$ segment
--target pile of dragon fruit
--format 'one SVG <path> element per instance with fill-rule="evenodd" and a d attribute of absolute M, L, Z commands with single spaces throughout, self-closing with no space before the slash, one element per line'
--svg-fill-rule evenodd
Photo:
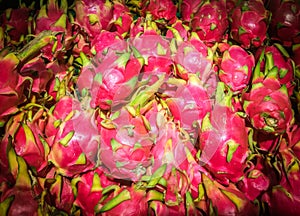
<path fill-rule="evenodd" d="M 23 2 L 1 9 L 0 17 L 0 215 L 72 215 L 76 216 L 109 215 L 158 215 L 162 216 L 173 215 L 300 215 L 300 89 L 300 2 L 296 0 L 177 0 L 50 0 L 41 2 Z"/>

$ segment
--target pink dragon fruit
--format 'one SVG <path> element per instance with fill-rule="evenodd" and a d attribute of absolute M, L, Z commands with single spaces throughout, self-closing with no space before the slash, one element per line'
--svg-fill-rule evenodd
<path fill-rule="evenodd" d="M 24 38 L 29 32 L 30 27 L 31 23 L 29 18 L 32 11 L 32 6 L 27 7 L 21 4 L 19 8 L 9 8 L 7 9 L 1 14 L 0 19 L 1 26 L 3 30 L 6 34 L 5 40 L 5 44 L 9 45 L 10 44 L 17 44 L 21 43 L 24 39 Z"/>
<path fill-rule="evenodd" d="M 70 44 L 72 40 L 71 28 L 71 24 L 67 14 L 68 5 L 66 0 L 63 0 L 60 5 L 59 5 L 57 0 L 49 0 L 47 5 L 42 5 L 40 10 L 38 12 L 36 20 L 35 18 L 34 28 L 33 30 L 35 34 L 38 34 L 45 31 L 51 31 L 54 36 L 55 34 L 54 40 L 50 44 L 46 46 L 41 50 L 44 57 L 51 61 L 58 57 L 63 62 L 63 56 L 67 50 L 71 48 Z"/>
<path fill-rule="evenodd" d="M 160 20 L 161 23 L 163 19 L 166 23 L 173 23 L 176 19 L 176 14 L 177 8 L 175 4 L 174 4 L 172 0 L 163 0 L 165 1 L 157 0 L 143 0 L 142 2 L 142 6 L 141 10 L 142 16 L 146 17 L 147 12 L 148 13 L 152 15 L 153 20 Z"/>
<path fill-rule="evenodd" d="M 148 206 L 146 198 L 146 192 L 144 189 L 140 188 L 136 185 L 132 185 L 128 187 L 122 186 L 124 187 L 119 187 L 115 185 L 117 187 L 112 187 L 111 190 L 113 190 L 110 195 L 106 196 L 108 197 L 96 207 L 96 212 L 101 213 L 101 215 L 106 216 L 131 215 L 147 215 L 148 210 Z"/>
<path fill-rule="evenodd" d="M 2 68 L 0 73 L 2 77 L 0 83 L 0 99 L 1 103 L 0 114 L 0 125 L 4 126 L 6 117 L 11 114 L 17 111 L 17 105 L 23 102 L 25 98 L 23 94 L 26 78 L 22 77 L 18 73 L 17 67 L 20 61 L 16 55 L 12 53 L 0 57 L 0 67 Z"/>
<path fill-rule="evenodd" d="M 137 52 L 138 57 L 142 57 L 145 61 L 141 72 L 145 74 L 142 75 L 146 76 L 146 74 L 159 74 L 163 73 L 170 74 L 173 70 L 173 62 L 171 58 L 170 46 L 170 42 L 162 37 L 158 34 L 156 32 L 150 33 L 153 30 L 148 30 L 141 35 L 141 36 L 133 38 L 131 42 L 134 50 Z"/>
<path fill-rule="evenodd" d="M 221 215 L 258 215 L 259 208 L 252 202 L 248 200 L 243 192 L 236 188 L 234 184 L 230 184 L 226 187 L 213 180 L 210 176 L 202 175 L 203 181 L 201 187 L 205 188 L 205 194 L 210 207 L 208 211 L 208 214 L 212 215 L 216 214 Z"/>
<path fill-rule="evenodd" d="M 183 42 L 179 43 L 174 57 L 174 61 L 176 68 L 176 72 L 175 70 L 176 75 L 185 80 L 188 80 L 190 74 L 197 74 L 201 80 L 202 86 L 207 90 L 209 97 L 214 93 L 216 84 L 216 76 L 212 69 L 212 53 L 211 49 L 206 46 L 196 35 L 192 35 L 188 42 Z"/>
<path fill-rule="evenodd" d="M 55 168 L 53 168 L 47 172 L 46 176 L 39 176 L 37 180 L 38 180 L 39 184 L 40 184 L 41 190 L 40 194 L 43 196 L 41 205 L 45 208 L 41 210 L 43 214 L 47 213 L 47 208 L 53 208 L 55 205 L 55 210 L 58 212 L 62 212 L 66 213 L 71 214 L 74 200 L 75 200 L 70 179 L 67 178 L 57 173 Z"/>
<path fill-rule="evenodd" d="M 51 149 L 47 159 L 57 167 L 57 172 L 65 176 L 71 177 L 82 172 L 91 170 L 95 166 L 97 158 L 97 152 L 100 143 L 100 139 L 95 121 L 94 110 L 89 109 L 85 101 L 81 103 L 77 100 L 68 96 L 60 98 L 59 102 L 55 104 L 53 111 L 53 116 L 54 120 L 50 120 L 46 127 L 47 135 L 47 140 Z M 87 128 L 89 132 L 87 135 Z"/>
<path fill-rule="evenodd" d="M 44 91 L 46 91 L 47 86 L 49 82 L 53 76 L 53 72 L 47 68 L 47 67 L 45 63 L 40 57 L 36 57 L 31 60 L 25 64 L 24 64 L 20 70 L 20 74 L 24 77 L 31 77 L 32 79 L 32 84 L 31 91 L 36 93 L 40 93 Z"/>
<path fill-rule="evenodd" d="M 261 61 L 260 66 L 260 70 L 266 72 L 270 70 L 274 67 L 278 68 L 278 75 L 277 79 L 281 82 L 279 83 L 286 85 L 290 97 L 293 93 L 294 85 L 294 64 L 287 51 L 279 44 L 275 44 L 271 46 L 260 47 L 256 52 L 255 55 L 256 61 L 260 60 L 262 54 L 264 54 L 263 61 Z"/>
<path fill-rule="evenodd" d="M 170 39 L 175 38 L 177 40 L 184 40 L 184 41 L 188 40 L 189 32 L 190 29 L 189 26 L 184 24 L 182 20 L 176 20 L 168 29 L 166 33 L 166 38 Z M 178 38 L 179 37 L 181 38 Z"/>
<path fill-rule="evenodd" d="M 298 158 L 296 158 L 292 150 L 288 148 L 285 138 L 280 145 L 279 155 L 277 155 L 278 160 L 277 161 L 280 165 L 281 176 L 281 180 L 279 184 L 274 184 L 270 190 L 263 195 L 262 200 L 267 203 L 267 207 L 271 215 L 280 214 L 284 212 L 290 215 L 296 215 L 299 211 L 300 194 L 298 188 L 300 176 L 299 167 L 299 163 Z"/>
<path fill-rule="evenodd" d="M 111 105 L 114 100 L 123 100 L 132 93 L 132 91 L 136 84 L 138 74 L 139 74 L 142 67 L 142 63 L 138 58 L 130 57 L 130 53 L 125 53 L 120 56 L 114 56 L 110 58 L 106 59 L 106 61 L 101 62 L 101 71 L 95 71 L 85 70 L 80 76 L 78 82 L 79 88 L 82 89 L 86 88 L 91 90 L 91 95 L 92 99 L 91 104 L 92 108 L 99 107 L 103 110 L 108 110 L 112 108 Z M 87 77 L 86 74 L 91 72 L 93 79 L 91 85 L 80 84 L 86 82 Z"/>
<path fill-rule="evenodd" d="M 128 7 L 122 2 L 124 1 L 116 0 L 113 3 L 113 16 L 111 21 L 110 22 L 112 26 L 111 27 L 111 31 L 116 31 L 121 35 L 124 37 L 125 37 L 128 35 L 130 27 L 133 21 L 133 16 L 130 12 Z"/>
<path fill-rule="evenodd" d="M 174 118 L 174 122 L 178 121 L 182 129 L 183 129 L 190 134 L 190 138 L 193 140 L 197 139 L 198 135 L 199 126 L 201 125 L 202 121 L 207 113 L 212 110 L 210 99 L 205 89 L 201 87 L 201 83 L 200 79 L 196 76 L 190 75 L 188 82 L 184 85 L 174 85 L 178 87 L 178 88 L 174 95 L 169 95 L 171 96 L 165 100 Z"/>
<path fill-rule="evenodd" d="M 200 8 L 195 14 L 191 22 L 191 26 L 192 30 L 198 33 L 200 39 L 208 44 L 211 44 L 216 42 L 220 42 L 224 37 L 226 31 L 228 27 L 228 20 L 226 10 L 226 5 L 225 1 L 217 1 L 213 0 L 209 1 L 203 3 Z"/>
<path fill-rule="evenodd" d="M 48 162 L 47 161 L 47 156 L 49 152 L 49 147 L 45 140 L 42 134 L 44 129 L 43 127 L 45 123 L 42 121 L 45 121 L 42 116 L 45 115 L 45 110 L 41 109 L 38 110 L 31 119 L 28 116 L 30 112 L 33 112 L 33 109 L 29 109 L 31 110 L 24 111 L 20 114 L 23 118 L 18 126 L 15 130 L 15 134 L 11 134 L 13 137 L 13 146 L 17 154 L 23 158 L 29 166 L 34 168 L 38 172 L 47 166 Z"/>
<path fill-rule="evenodd" d="M 32 215 L 37 216 L 38 208 L 38 202 L 36 202 L 36 196 L 34 193 L 30 175 L 28 171 L 27 165 L 25 161 L 21 156 L 17 156 L 13 148 L 8 146 L 7 152 L 8 156 L 9 164 L 9 169 L 15 177 L 15 183 L 9 182 L 10 186 L 5 188 L 5 182 L 1 182 L 1 190 L 0 188 L 1 195 L 0 199 L 1 213 L 9 216 L 18 215 Z"/>
<path fill-rule="evenodd" d="M 74 19 L 74 24 L 80 26 L 83 31 L 86 32 L 89 37 L 92 38 L 96 37 L 101 31 L 102 30 L 109 30 L 110 28 L 110 23 L 113 17 L 112 3 L 108 0 L 91 0 L 93 1 L 85 0 L 76 0 L 74 10 L 76 14 L 75 21 Z"/>
<path fill-rule="evenodd" d="M 269 16 L 268 12 L 265 8 L 262 0 L 245 1 L 244 0 L 234 9 L 230 18 L 231 27 L 230 36 L 233 40 L 237 41 L 242 47 L 247 49 L 252 46 L 257 47 L 261 46 L 264 42 L 266 38 L 267 33 L 268 17 Z"/>
<path fill-rule="evenodd" d="M 181 14 L 181 19 L 185 22 L 190 22 L 193 18 L 203 3 L 205 1 L 199 0 L 195 1 L 191 0 L 183 0 L 179 6 Z"/>
<path fill-rule="evenodd" d="M 252 83 L 252 87 L 249 92 L 243 93 L 243 107 L 250 120 L 253 127 L 259 130 L 274 134 L 283 133 L 292 125 L 294 120 L 294 116 L 289 97 L 287 89 L 285 85 L 281 85 L 280 81 L 277 79 L 278 69 L 274 68 L 265 75 L 260 72 L 260 65 L 259 61 L 256 66 Z"/>
<path fill-rule="evenodd" d="M 246 159 L 249 154 L 247 134 L 247 130 L 244 119 L 242 118 L 232 111 L 229 105 L 231 99 L 229 95 L 224 95 L 223 91 L 224 89 L 224 84 L 219 83 L 217 94 L 219 98 L 213 108 L 213 110 L 209 116 L 203 121 L 202 129 L 200 133 L 199 146 L 201 152 L 200 161 L 214 177 L 215 179 L 223 184 L 229 184 L 229 181 L 236 182 L 240 180 L 246 167 L 245 163 Z M 221 98 L 225 101 L 222 103 L 219 101 Z"/>
<path fill-rule="evenodd" d="M 239 46 L 233 45 L 227 50 L 223 53 L 219 72 L 219 76 L 220 80 L 230 87 L 231 90 L 238 93 L 242 92 L 248 85 L 250 80 L 255 63 L 254 56 L 250 53 L 249 53 Z"/>
<path fill-rule="evenodd" d="M 250 162 L 248 161 L 249 166 L 242 179 L 237 183 L 237 187 L 242 191 L 249 200 L 253 201 L 256 199 L 265 192 L 269 188 L 270 184 L 270 179 L 269 181 L 270 176 L 265 174 L 266 171 L 264 163 L 264 157 L 258 155 L 252 160 L 256 162 Z"/>
<path fill-rule="evenodd" d="M 278 0 L 274 0 L 270 6 L 270 10 L 272 14 L 270 26 L 270 34 L 273 40 L 278 40 L 285 46 L 290 46 L 294 44 L 300 43 L 300 35 L 299 37 L 300 29 L 300 5 L 298 1 L 290 0 L 286 0 L 282 1 Z"/>
<path fill-rule="evenodd" d="M 85 173 L 72 179 L 72 186 L 75 188 L 74 191 L 76 198 L 73 204 L 81 208 L 82 212 L 81 212 L 84 216 L 95 215 L 95 208 L 100 201 L 103 197 L 103 193 L 107 187 L 108 187 L 115 184 L 112 180 L 108 178 L 100 168 L 96 168 L 96 169 Z"/>
<path fill-rule="evenodd" d="M 139 116 L 134 117 L 124 108 L 116 112 L 120 115 L 111 122 L 115 128 L 112 128 L 108 125 L 103 124 L 108 120 L 101 120 L 100 133 L 102 139 L 100 148 L 99 157 L 103 165 L 107 168 L 106 173 L 115 178 L 135 181 L 139 180 L 142 175 L 145 174 L 146 170 L 151 164 L 150 158 L 151 154 L 151 149 L 154 144 L 155 135 L 153 131 L 149 130 L 146 118 Z"/>

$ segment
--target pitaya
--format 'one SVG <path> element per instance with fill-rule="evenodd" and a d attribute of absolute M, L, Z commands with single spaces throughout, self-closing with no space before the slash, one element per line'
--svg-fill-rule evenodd
<path fill-rule="evenodd" d="M 95 37 L 99 34 L 101 30 L 106 30 L 110 29 L 110 23 L 113 17 L 112 3 L 108 0 L 91 0 L 93 1 L 85 0 L 76 0 L 74 10 L 76 14 L 75 17 L 74 24 L 78 25 L 90 38 L 94 38 Z"/>
<path fill-rule="evenodd" d="M 200 161 L 214 177 L 215 179 L 223 184 L 229 184 L 229 181 L 236 182 L 242 178 L 244 172 L 246 159 L 249 154 L 248 146 L 247 131 L 244 119 L 232 111 L 230 104 L 230 95 L 224 95 L 224 84 L 219 83 L 217 94 L 219 98 L 213 108 L 213 110 L 203 121 L 202 130 L 201 128 L 199 143 L 199 147 L 201 151 Z M 221 103 L 220 99 L 225 101 Z"/>
<path fill-rule="evenodd" d="M 237 41 L 242 47 L 247 49 L 251 47 L 257 47 L 261 46 L 264 42 L 266 38 L 267 34 L 268 22 L 269 13 L 265 8 L 262 0 L 258 0 L 248 1 L 244 0 L 234 9 L 230 18 L 231 27 L 230 36 L 233 40 Z"/>
<path fill-rule="evenodd" d="M 25 161 L 22 157 L 16 155 L 14 149 L 10 146 L 8 146 L 7 153 L 8 154 L 9 166 L 10 171 L 12 172 L 15 178 L 15 183 L 11 182 L 9 183 L 9 187 L 5 187 L 5 183 L 1 181 L 1 185 L 0 192 L 1 192 L 0 201 L 1 213 L 9 216 L 18 215 L 32 215 L 37 216 L 38 208 L 38 202 L 36 202 L 36 196 L 34 193 L 32 182 L 28 169 L 28 167 Z"/>
<path fill-rule="evenodd" d="M 299 37 L 300 29 L 300 6 L 299 1 L 291 0 L 274 0 L 270 6 L 270 10 L 272 14 L 270 26 L 270 35 L 274 40 L 278 40 L 285 46 L 290 46 L 294 44 L 300 43 L 300 35 Z"/>
<path fill-rule="evenodd" d="M 46 127 L 48 143 L 51 149 L 47 159 L 57 167 L 57 172 L 65 176 L 71 177 L 82 172 L 91 170 L 97 164 L 97 153 L 100 143 L 100 139 L 97 128 L 95 124 L 95 116 L 94 110 L 89 109 L 87 104 L 82 104 L 77 100 L 69 96 L 65 96 L 59 100 L 59 102 L 55 104 L 53 111 L 53 116 L 54 120 L 50 120 Z M 86 134 L 88 128 L 89 133 Z M 84 100 L 82 103 L 86 103 Z"/>
<path fill-rule="evenodd" d="M 25 79 L 19 75 L 17 70 L 17 66 L 20 62 L 16 55 L 12 53 L 10 53 L 0 58 L 1 77 L 0 86 L 0 99 L 1 103 L 0 114 L 0 125 L 4 126 L 5 122 L 5 117 L 17 111 L 17 105 L 24 101 L 24 97 L 23 93 L 24 87 L 24 83 Z"/>
<path fill-rule="evenodd" d="M 279 44 L 275 44 L 271 46 L 260 47 L 257 51 L 256 50 L 255 57 L 257 62 L 260 61 L 261 55 L 264 55 L 262 60 L 260 64 L 260 70 L 265 72 L 265 74 L 273 68 L 278 68 L 278 75 L 277 79 L 279 80 L 281 84 L 285 84 L 288 90 L 289 95 L 290 97 L 293 93 L 294 85 L 294 64 L 287 51 Z"/>
<path fill-rule="evenodd" d="M 129 12 L 129 8 L 122 2 L 124 1 L 116 0 L 113 3 L 113 17 L 111 21 L 110 22 L 112 26 L 111 27 L 111 31 L 116 31 L 121 35 L 124 37 L 125 37 L 129 34 L 129 30 L 131 25 L 133 21 L 133 15 Z"/>
<path fill-rule="evenodd" d="M 219 75 L 220 80 L 230 87 L 232 91 L 239 93 L 247 87 L 252 76 L 252 71 L 255 65 L 254 56 L 250 53 L 249 53 L 239 46 L 233 45 L 227 50 L 223 54 L 220 66 Z"/>
<path fill-rule="evenodd" d="M 121 187 L 116 186 L 111 188 L 112 191 L 106 190 L 111 193 L 106 197 L 107 198 L 96 207 L 96 212 L 104 216 L 108 216 L 129 215 L 147 215 L 148 210 L 148 206 L 146 198 L 146 192 L 143 188 L 139 188 L 138 185 L 133 185 L 126 187 L 125 186 Z"/>
<path fill-rule="evenodd" d="M 60 212 L 71 214 L 75 197 L 73 193 L 70 179 L 61 175 L 57 173 L 55 168 L 52 167 L 45 176 L 38 176 L 37 180 L 41 188 L 41 192 L 39 192 L 42 197 L 40 205 L 42 206 L 41 213 L 44 214 L 48 213 L 50 211 L 46 209 L 50 209 L 55 207 L 55 211 Z"/>
<path fill-rule="evenodd" d="M 35 20 L 33 31 L 36 35 L 44 31 L 51 31 L 54 37 L 54 39 L 49 45 L 45 46 L 42 50 L 43 56 L 49 60 L 53 60 L 58 57 L 63 62 L 63 56 L 67 50 L 71 48 L 70 44 L 72 40 L 71 29 L 71 24 L 67 14 L 68 5 L 66 0 L 61 1 L 61 5 L 57 0 L 48 0 L 47 5 L 42 5 L 40 10 L 38 12 L 37 17 Z"/>
<path fill-rule="evenodd" d="M 226 11 L 226 4 L 224 0 L 220 1 L 213 0 L 207 1 L 202 4 L 200 8 L 195 14 L 191 22 L 191 26 L 192 30 L 198 33 L 200 39 L 208 44 L 212 44 L 216 42 L 220 42 L 224 37 L 226 31 L 228 27 L 228 19 Z"/>
<path fill-rule="evenodd" d="M 163 22 L 164 21 L 168 23 L 173 23 L 176 19 L 176 14 L 177 8 L 175 4 L 174 4 L 172 0 L 162 0 L 164 1 L 158 0 L 143 0 L 142 3 L 142 9 L 141 7 L 142 16 L 146 17 L 147 12 L 148 13 L 152 15 L 153 20 L 158 20 L 158 22 Z"/>
<path fill-rule="evenodd" d="M 87 216 L 91 215 L 95 215 L 95 208 L 96 206 L 100 201 L 104 194 L 103 193 L 107 187 L 108 187 L 115 184 L 112 180 L 107 177 L 104 172 L 99 168 L 94 169 L 96 170 L 92 170 L 76 177 L 72 179 L 72 185 L 76 199 L 75 198 L 74 205 L 75 205 L 81 208 L 82 212 L 83 215 Z"/>
<path fill-rule="evenodd" d="M 181 19 L 185 22 L 190 22 L 193 18 L 201 6 L 204 2 L 203 0 L 196 0 L 198 1 L 190 0 L 183 0 L 179 6 L 179 7 L 181 14 Z"/>
<path fill-rule="evenodd" d="M 134 181 L 138 181 L 142 175 L 146 173 L 146 169 L 151 165 L 150 155 L 151 157 L 151 150 L 153 146 L 156 135 L 148 127 L 147 120 L 141 116 L 133 116 L 124 108 L 116 112 L 120 115 L 111 121 L 111 124 L 116 128 L 112 128 L 107 124 L 105 126 L 105 120 L 101 121 L 102 126 L 99 128 L 101 137 L 101 144 L 99 152 L 99 157 L 103 166 L 106 168 L 106 173 L 115 178 L 122 179 L 126 179 Z"/>
<path fill-rule="evenodd" d="M 211 215 L 217 214 L 220 215 L 258 215 L 259 210 L 257 206 L 252 202 L 248 200 L 244 193 L 238 189 L 233 184 L 229 184 L 229 186 L 225 187 L 212 179 L 210 176 L 202 175 L 203 181 L 202 186 L 205 190 L 205 194 L 210 207 L 208 213 Z"/>
<path fill-rule="evenodd" d="M 256 66 L 252 83 L 251 89 L 247 92 L 243 94 L 243 105 L 244 109 L 250 120 L 254 128 L 264 131 L 268 133 L 275 133 L 273 134 L 284 133 L 293 123 L 294 119 L 294 115 L 286 86 L 281 84 L 279 80 L 277 79 L 278 75 L 278 68 L 273 69 L 267 72 L 265 76 L 261 74 L 260 70 L 259 61 Z"/>
<path fill-rule="evenodd" d="M 30 14 L 33 10 L 32 5 L 28 7 L 27 7 L 23 4 L 18 8 L 9 8 L 7 9 L 1 14 L 0 19 L 1 26 L 3 30 L 6 34 L 4 41 L 6 45 L 12 44 L 16 44 L 17 45 L 23 41 L 25 37 L 29 33 L 31 23 L 30 22 Z"/>

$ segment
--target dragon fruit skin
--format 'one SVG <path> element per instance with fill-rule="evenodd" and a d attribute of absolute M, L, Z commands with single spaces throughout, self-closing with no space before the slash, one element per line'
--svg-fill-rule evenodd
<path fill-rule="evenodd" d="M 23 77 L 18 74 L 17 66 L 20 62 L 16 55 L 10 53 L 0 59 L 1 74 L 0 89 L 1 87 L 0 94 L 1 107 L 0 110 L 0 124 L 2 125 L 7 116 L 17 111 L 17 105 L 23 102 L 24 98 L 23 91 L 25 86 L 25 82 L 27 78 Z"/>
<path fill-rule="evenodd" d="M 242 179 L 237 183 L 237 187 L 242 191 L 249 200 L 253 201 L 256 199 L 266 191 L 267 191 L 271 183 L 269 174 L 265 174 L 266 171 L 264 158 L 261 157 L 263 156 L 256 156 L 255 159 L 255 163 L 250 162 L 248 161 L 249 166 Z"/>
<path fill-rule="evenodd" d="M 26 7 L 22 6 L 22 7 L 14 9 L 12 8 L 6 9 L 6 11 L 0 15 L 0 22 L 4 32 L 9 36 L 5 36 L 5 43 L 8 44 L 12 43 L 13 44 L 17 44 L 23 40 L 22 37 L 26 36 L 29 32 L 28 31 L 31 23 L 29 22 L 30 12 L 33 10 L 29 7 Z"/>
<path fill-rule="evenodd" d="M 293 111 L 291 107 L 291 103 L 289 99 L 287 88 L 283 85 L 281 85 L 279 80 L 269 75 L 263 80 L 259 79 L 255 81 L 253 85 L 251 90 L 243 95 L 243 106 L 246 113 L 249 117 L 252 125 L 256 129 L 264 131 L 268 133 L 272 133 L 276 134 L 285 132 L 292 124 L 294 117 Z"/>
<path fill-rule="evenodd" d="M 243 176 L 244 169 L 246 168 L 245 163 L 247 157 L 249 153 L 248 147 L 247 130 L 245 125 L 245 121 L 228 107 L 219 104 L 215 105 L 209 121 L 209 119 L 204 120 L 203 125 L 212 124 L 211 128 L 203 129 L 200 134 L 199 147 L 202 152 L 200 157 L 200 161 L 214 177 L 215 179 L 223 184 L 229 184 L 229 181 L 236 182 Z"/>
<path fill-rule="evenodd" d="M 102 191 L 107 187 L 116 183 L 107 177 L 102 170 L 99 167 L 94 170 L 89 171 L 72 179 L 72 186 L 75 187 L 74 191 L 76 198 L 74 202 L 74 204 L 82 209 L 82 214 L 86 216 L 93 215 L 95 215 L 95 208 L 98 203 L 103 196 Z"/>
<path fill-rule="evenodd" d="M 44 206 L 44 209 L 41 209 L 41 211 L 44 215 L 47 211 L 46 209 L 47 207 L 45 206 L 50 206 L 47 208 L 54 206 L 56 207 L 56 211 L 70 214 L 72 210 L 73 204 L 75 197 L 72 190 L 72 187 L 70 179 L 61 175 L 56 172 L 56 168 L 52 167 L 45 175 L 40 175 L 37 179 L 38 182 L 40 186 L 40 191 L 38 191 L 39 194 L 43 196 L 43 198 L 40 205 Z"/>
<path fill-rule="evenodd" d="M 41 58 L 37 57 L 36 57 L 25 64 L 20 70 L 20 74 L 23 76 L 32 78 L 32 84 L 31 91 L 36 93 L 40 93 L 46 90 L 48 84 L 54 74 L 53 71 L 49 70 L 44 62 Z"/>
<path fill-rule="evenodd" d="M 232 91 L 236 92 L 240 92 L 239 93 L 247 87 L 251 77 L 252 77 L 252 71 L 254 67 L 255 63 L 254 57 L 251 53 L 247 53 L 242 47 L 235 45 L 233 45 L 227 50 L 223 53 L 223 57 L 222 58 L 219 72 L 219 76 L 220 80 L 230 87 Z"/>
<path fill-rule="evenodd" d="M 32 215 L 37 216 L 38 206 L 38 202 L 36 202 L 36 196 L 34 193 L 34 187 L 32 184 L 29 172 L 28 171 L 28 167 L 25 161 L 21 156 L 17 156 L 13 148 L 8 144 L 7 147 L 7 155 L 9 163 L 9 170 L 14 177 L 15 181 L 1 182 L 1 190 L 0 188 L 1 194 L 0 200 L 1 206 L 1 213 L 11 216 L 16 215 Z"/>
<path fill-rule="evenodd" d="M 261 47 L 257 50 L 255 54 L 256 62 L 260 60 L 259 59 L 262 54 L 263 51 L 264 53 L 264 59 L 260 64 L 260 71 L 264 71 L 268 68 L 277 67 L 279 71 L 277 79 L 279 80 L 281 84 L 285 84 L 288 90 L 289 95 L 290 97 L 293 93 L 294 87 L 294 68 L 292 60 L 288 55 L 286 51 L 283 47 L 278 44 L 275 45 L 262 47 Z M 270 61 L 267 63 L 265 62 Z"/>
<path fill-rule="evenodd" d="M 175 4 L 174 4 L 172 0 L 163 0 L 165 1 L 157 0 L 143 0 L 142 2 L 142 6 L 143 6 L 141 10 L 143 16 L 145 17 L 147 13 L 150 13 L 152 15 L 153 19 L 154 20 L 158 20 L 163 19 L 168 22 L 171 23 L 173 23 L 176 19 L 176 14 L 177 8 Z"/>
<path fill-rule="evenodd" d="M 263 194 L 262 200 L 267 203 L 270 214 L 273 215 L 284 213 L 288 213 L 290 215 L 296 215 L 299 211 L 300 194 L 298 189 L 299 181 L 299 163 L 298 159 L 294 154 L 292 150 L 288 146 L 288 140 L 282 139 L 282 141 L 280 144 L 279 154 L 277 156 L 278 159 L 277 162 L 278 167 L 280 167 L 280 176 L 281 178 L 279 183 L 273 185 L 273 186 L 270 190 Z"/>
<path fill-rule="evenodd" d="M 148 210 L 148 206 L 146 198 L 146 192 L 144 189 L 140 189 L 134 185 L 130 185 L 132 186 L 116 188 L 104 201 L 103 204 L 99 205 L 99 212 L 104 216 L 108 216 L 129 215 L 147 215 Z M 118 198 L 119 203 L 116 203 L 116 198 Z"/>
<path fill-rule="evenodd" d="M 70 48 L 70 41 L 73 41 L 71 32 L 72 28 L 71 23 L 68 17 L 67 12 L 68 6 L 66 0 L 63 0 L 59 6 L 58 0 L 49 0 L 47 4 L 41 6 L 41 8 L 36 15 L 37 17 L 33 26 L 33 33 L 38 34 L 46 31 L 50 31 L 55 33 L 55 39 L 51 41 L 51 43 L 41 49 L 43 56 L 50 61 L 54 61 L 56 58 L 61 59 L 66 51 Z"/>
<path fill-rule="evenodd" d="M 198 11 L 201 6 L 201 4 L 204 2 L 201 0 L 194 1 L 192 0 L 184 0 L 181 2 L 180 9 L 181 13 L 181 17 L 184 22 L 190 22 L 194 16 L 197 11 Z"/>
<path fill-rule="evenodd" d="M 92 108 L 99 107 L 104 110 L 109 110 L 114 99 L 117 100 L 117 99 L 121 100 L 121 98 L 125 99 L 132 91 L 135 85 L 136 80 L 139 73 L 142 67 L 143 63 L 141 60 L 130 56 L 130 53 L 124 53 L 118 57 L 112 50 L 100 64 L 101 70 L 97 70 L 93 65 L 91 66 L 87 65 L 81 74 L 78 80 L 78 83 L 80 91 L 84 89 L 90 90 L 92 99 L 91 104 Z M 129 89 L 124 92 L 124 88 Z"/>
<path fill-rule="evenodd" d="M 300 7 L 299 2 L 291 0 L 287 1 L 283 1 L 275 0 L 270 5 L 270 10 L 272 14 L 269 31 L 271 37 L 275 40 L 279 40 L 285 46 L 290 46 L 294 44 L 300 43 L 300 35 L 299 37 L 300 29 Z"/>
<path fill-rule="evenodd" d="M 105 126 L 100 126 L 100 134 L 102 138 L 101 147 L 99 157 L 104 166 L 108 169 L 106 173 L 117 179 L 126 179 L 136 181 L 145 173 L 147 167 L 151 165 L 150 156 L 154 138 L 152 132 L 147 129 L 142 117 L 132 117 L 127 110 L 121 108 L 119 117 L 113 121 L 117 128 L 113 129 L 105 128 Z"/>
<path fill-rule="evenodd" d="M 94 167 L 96 162 L 96 156 L 100 140 L 95 122 L 94 111 L 88 109 L 86 110 L 82 109 L 80 102 L 68 96 L 65 96 L 60 99 L 55 106 L 53 111 L 54 115 L 53 116 L 54 120 L 50 121 L 46 128 L 47 131 L 49 127 L 49 131 L 47 140 L 51 148 L 50 152 L 47 159 L 56 166 L 60 174 L 71 177 L 84 171 L 88 171 Z M 86 134 L 87 128 L 89 129 L 89 135 Z M 65 108 L 67 103 L 68 110 Z"/>
<path fill-rule="evenodd" d="M 83 29 L 84 33 L 85 31 L 89 37 L 93 38 L 97 36 L 97 34 L 99 34 L 101 30 L 107 30 L 111 27 L 109 25 L 113 17 L 112 3 L 110 1 L 106 0 L 94 0 L 90 1 L 86 0 L 76 0 L 75 3 L 75 8 L 74 8 L 76 15 L 74 22 Z"/>
<path fill-rule="evenodd" d="M 256 0 L 252 1 L 242 1 L 240 5 L 239 5 L 234 9 L 230 18 L 231 27 L 230 36 L 233 40 L 237 41 L 242 47 L 247 49 L 251 47 L 258 47 L 262 45 L 266 38 L 267 32 L 267 27 L 268 11 L 264 7 L 264 3 L 260 0 Z"/>
<path fill-rule="evenodd" d="M 246 198 L 245 194 L 238 189 L 233 184 L 229 184 L 229 186 L 225 187 L 212 179 L 210 176 L 202 175 L 203 181 L 202 185 L 205 189 L 206 195 L 208 199 L 212 206 L 209 210 L 209 214 L 228 215 L 258 215 L 259 210 L 257 206 Z"/>
<path fill-rule="evenodd" d="M 214 1 L 208 1 L 202 4 L 200 8 L 194 16 L 191 22 L 191 27 L 193 31 L 197 32 L 198 35 L 201 40 L 208 44 L 216 42 L 220 42 L 223 38 L 228 27 L 228 19 L 226 11 L 226 5 L 225 1 L 216 1 L 212 0 Z"/>
<path fill-rule="evenodd" d="M 133 17 L 129 10 L 129 8 L 121 1 L 115 0 L 113 3 L 113 16 L 111 21 L 109 22 L 112 23 L 111 30 L 114 31 L 114 30 L 124 37 L 128 35 L 130 27 L 133 21 Z"/>

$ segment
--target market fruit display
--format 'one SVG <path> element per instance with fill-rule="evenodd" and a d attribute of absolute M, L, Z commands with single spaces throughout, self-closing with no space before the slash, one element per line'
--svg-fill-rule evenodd
<path fill-rule="evenodd" d="M 300 193 L 298 187 L 300 183 L 300 2 L 296 0 L 223 0 L 219 1 L 213 0 L 140 0 L 42 0 L 38 2 L 23 1 L 11 2 L 6 6 L 1 2 L 0 19 L 0 215 L 81 215 L 85 216 L 102 215 L 202 215 L 300 215 Z"/>

